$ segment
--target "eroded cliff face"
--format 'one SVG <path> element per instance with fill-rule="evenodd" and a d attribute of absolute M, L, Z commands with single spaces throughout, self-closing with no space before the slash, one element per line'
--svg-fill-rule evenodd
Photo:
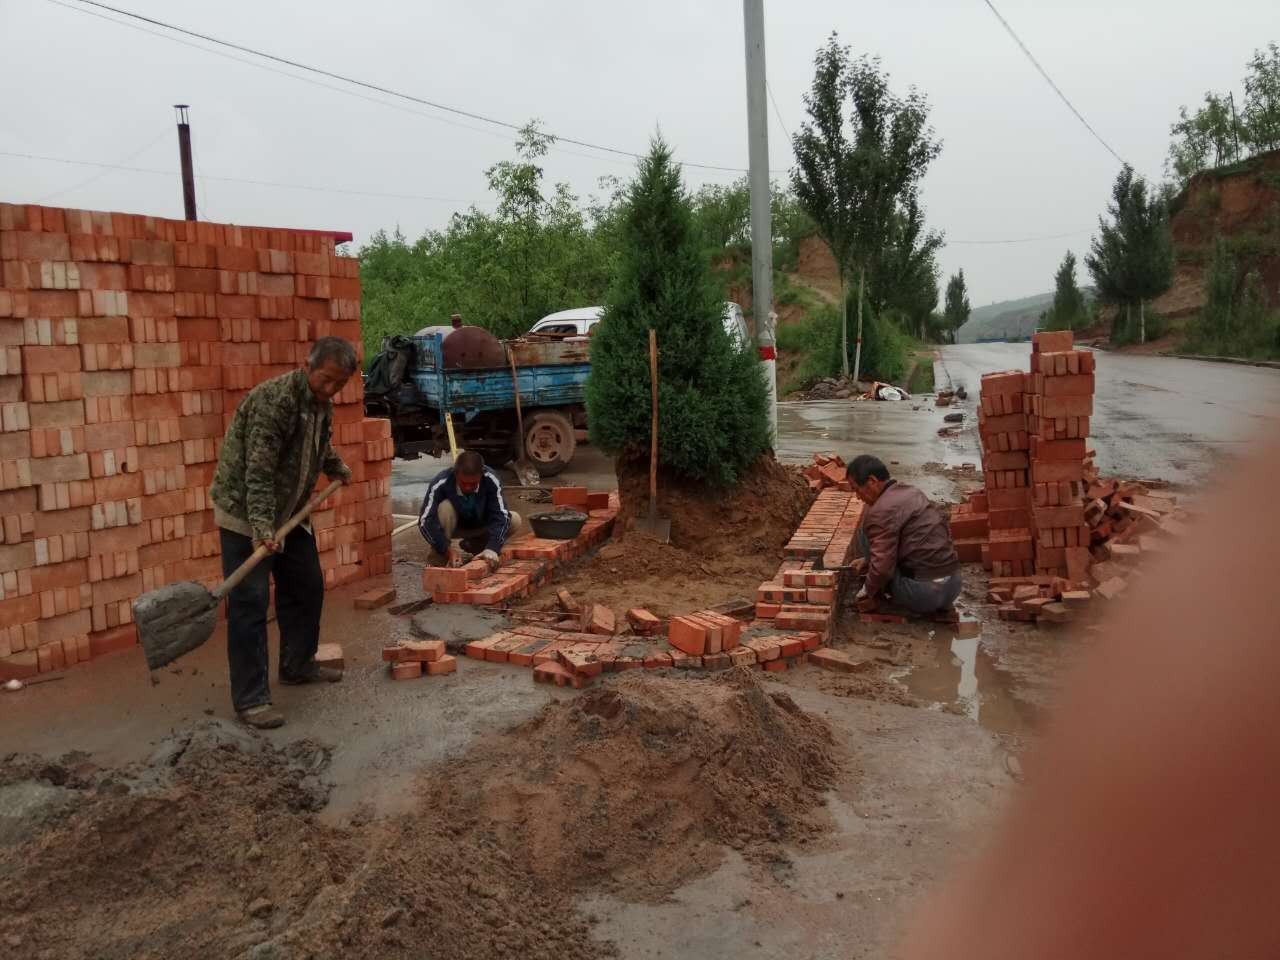
<path fill-rule="evenodd" d="M 1151 304 L 1157 312 L 1175 318 L 1196 313 L 1204 304 L 1204 271 L 1210 259 L 1215 238 L 1226 238 L 1241 261 L 1260 271 L 1270 304 L 1280 305 L 1280 151 L 1272 151 L 1230 167 L 1196 175 L 1174 202 L 1171 225 L 1178 263 L 1172 288 Z"/>

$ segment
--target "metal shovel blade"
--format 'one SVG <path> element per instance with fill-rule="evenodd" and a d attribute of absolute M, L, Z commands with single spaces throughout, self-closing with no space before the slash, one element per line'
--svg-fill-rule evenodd
<path fill-rule="evenodd" d="M 669 519 L 657 517 L 656 504 L 651 502 L 648 516 L 636 518 L 636 531 L 662 543 L 669 543 L 671 524 Z"/>
<path fill-rule="evenodd" d="M 210 638 L 216 626 L 218 601 L 206 587 L 196 582 L 184 581 L 166 585 L 139 597 L 133 604 L 134 619 L 149 669 L 158 669 L 201 645 Z"/>

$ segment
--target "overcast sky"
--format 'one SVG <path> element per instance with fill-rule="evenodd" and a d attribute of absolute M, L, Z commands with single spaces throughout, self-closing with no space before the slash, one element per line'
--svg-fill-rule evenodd
<path fill-rule="evenodd" d="M 168 171 L 160 176 L 0 155 L 0 200 L 182 216 L 172 103 L 191 103 L 202 218 L 251 224 L 351 230 L 359 243 L 377 228 L 398 226 L 414 238 L 472 202 L 487 203 L 483 169 L 512 154 L 510 132 L 364 92 L 282 68 L 263 69 L 251 56 L 210 53 L 75 10 L 75 0 L 0 0 L 0 151 Z M 683 160 L 734 168 L 747 165 L 741 2 L 733 0 L 407 2 L 112 0 L 113 5 L 483 115 L 518 123 L 538 117 L 551 133 L 638 152 L 658 127 Z M 1083 253 L 1119 164 L 1057 99 L 981 0 L 896 0 L 892 3 L 851 3 L 846 0 L 766 0 L 768 74 L 781 116 L 770 116 L 771 166 L 783 177 L 792 164 L 787 130 L 799 127 L 815 51 L 834 28 L 855 52 L 879 55 L 899 90 L 912 83 L 928 94 L 944 149 L 924 184 L 929 223 L 949 237 L 940 259 L 946 274 L 964 267 L 974 306 L 1051 289 L 1053 271 L 1067 248 Z M 997 7 L 1102 138 L 1142 173 L 1159 178 L 1177 105 L 1197 101 L 1205 89 L 1236 89 L 1253 48 L 1280 38 L 1280 7 L 1275 0 L 1223 0 L 1210 6 L 1178 0 L 996 0 Z M 566 146 L 547 157 L 546 173 L 586 197 L 602 175 L 629 176 L 633 161 Z M 729 182 L 735 174 L 685 168 L 686 183 Z M 958 242 L 1058 236 L 1071 236 L 1019 244 L 977 245 Z M 228 182 L 215 177 L 325 188 L 325 192 Z M 403 195 L 396 197 L 330 192 L 337 189 Z"/>

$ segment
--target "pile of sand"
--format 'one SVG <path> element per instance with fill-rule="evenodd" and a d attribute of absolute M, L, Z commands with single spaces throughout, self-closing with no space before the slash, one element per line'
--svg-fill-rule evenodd
<path fill-rule="evenodd" d="M 607 927 L 596 931 L 573 907 L 577 892 L 606 890 L 631 901 L 659 898 L 718 864 L 725 844 L 767 860 L 781 843 L 805 843 L 818 831 L 823 793 L 837 774 L 826 723 L 805 714 L 783 693 L 766 693 L 753 674 L 740 670 L 709 677 L 627 677 L 570 701 L 552 703 L 531 721 L 507 733 L 477 742 L 467 754 L 423 775 L 414 812 L 341 830 L 320 823 L 313 814 L 324 803 L 326 751 L 308 742 L 275 751 L 265 740 L 212 722 L 169 741 L 147 764 L 119 771 L 79 769 L 58 788 L 76 796 L 56 817 L 31 820 L 26 839 L 0 848 L 0 941 L 13 957 L 300 957 L 577 958 L 611 956 Z M 43 767 L 14 765 L 35 777 Z M 30 787 L 32 779 L 0 788 Z"/>

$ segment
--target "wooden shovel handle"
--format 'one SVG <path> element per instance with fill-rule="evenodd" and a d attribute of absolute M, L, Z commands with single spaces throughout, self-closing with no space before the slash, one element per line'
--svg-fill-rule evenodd
<path fill-rule="evenodd" d="M 657 348 L 656 337 L 656 331 L 652 328 L 648 330 L 649 338 L 649 356 L 651 379 L 652 411 L 649 489 L 650 497 L 650 512 L 652 515 L 656 502 L 657 484 L 656 480 L 658 453 L 658 429 L 659 425 L 658 412 Z"/>
<path fill-rule="evenodd" d="M 276 531 L 274 538 L 277 542 L 281 542 L 324 501 L 343 485 L 343 481 L 339 479 L 333 481 L 320 493 L 315 496 L 300 510 L 286 521 L 280 529 Z M 229 576 L 213 592 L 214 600 L 220 600 L 245 579 L 248 575 L 271 551 L 265 545 L 259 547 Z"/>
<path fill-rule="evenodd" d="M 515 404 L 518 426 L 518 452 L 517 461 L 523 463 L 525 459 L 525 438 L 523 424 L 521 396 L 515 354 L 508 344 L 508 352 L 511 366 Z"/>

